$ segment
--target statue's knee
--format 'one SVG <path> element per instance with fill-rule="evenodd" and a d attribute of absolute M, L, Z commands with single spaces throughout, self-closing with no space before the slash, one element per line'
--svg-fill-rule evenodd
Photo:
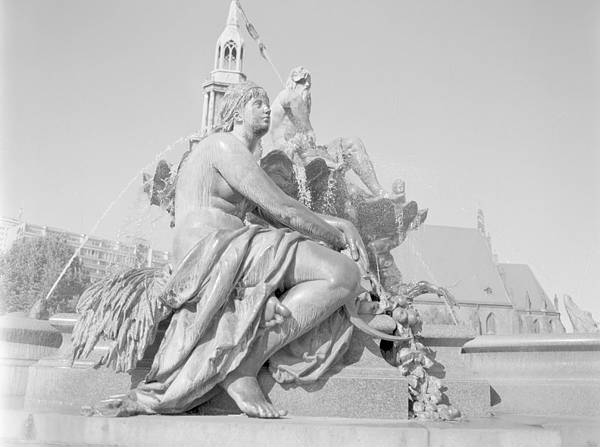
<path fill-rule="evenodd" d="M 360 273 L 354 261 L 344 255 L 340 255 L 336 260 L 335 265 L 332 265 L 328 276 L 328 280 L 333 288 L 342 290 L 349 294 L 357 290 L 360 282 Z"/>

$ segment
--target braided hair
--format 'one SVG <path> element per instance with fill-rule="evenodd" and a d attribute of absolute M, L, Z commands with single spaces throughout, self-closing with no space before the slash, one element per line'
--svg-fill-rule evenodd
<path fill-rule="evenodd" d="M 266 91 L 261 87 L 252 82 L 244 82 L 246 83 L 234 84 L 228 88 L 223 98 L 219 117 L 219 121 L 212 132 L 229 132 L 233 130 L 235 115 L 243 109 L 250 100 L 261 97 L 267 97 Z"/>

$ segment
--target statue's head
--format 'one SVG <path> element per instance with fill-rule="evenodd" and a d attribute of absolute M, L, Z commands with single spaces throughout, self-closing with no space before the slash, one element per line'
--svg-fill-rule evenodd
<path fill-rule="evenodd" d="M 401 195 L 405 194 L 405 181 L 399 178 L 392 183 L 392 192 L 397 195 Z"/>
<path fill-rule="evenodd" d="M 252 82 L 246 82 L 230 86 L 223 97 L 220 114 L 220 121 L 217 126 L 217 131 L 228 132 L 232 131 L 236 125 L 243 125 L 250 126 L 252 130 L 255 134 L 266 134 L 268 130 L 270 121 L 270 105 L 268 96 L 265 90 Z"/>
<path fill-rule="evenodd" d="M 286 83 L 286 87 L 289 89 L 303 88 L 304 89 L 309 90 L 311 86 L 311 75 L 309 71 L 303 67 L 299 66 L 291 70 L 289 77 Z"/>

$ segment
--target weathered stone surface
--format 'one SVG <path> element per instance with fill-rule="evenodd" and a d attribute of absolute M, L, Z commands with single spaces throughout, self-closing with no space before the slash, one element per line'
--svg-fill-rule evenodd
<path fill-rule="evenodd" d="M 35 346 L 42 346 L 55 349 L 59 347 L 61 342 L 61 337 L 59 332 L 51 326 L 49 322 L 44 320 L 37 320 L 26 317 L 20 317 L 8 315 L 0 317 L 0 342 L 25 344 Z"/>
<path fill-rule="evenodd" d="M 449 324 L 431 324 L 429 323 L 423 326 L 420 336 L 426 339 L 434 338 L 437 339 L 447 339 L 449 344 L 455 345 L 462 343 L 461 345 L 475 338 L 477 335 L 473 328 L 462 324 L 457 325 Z"/>
<path fill-rule="evenodd" d="M 347 366 L 327 378 L 312 384 L 300 386 L 282 385 L 275 382 L 268 371 L 264 369 L 259 376 L 259 381 L 263 390 L 277 407 L 285 409 L 295 416 L 371 418 L 400 420 L 408 418 L 408 386 L 406 381 L 397 369 L 388 364 L 381 355 L 378 344 L 365 334 L 355 331 L 350 348 L 344 359 Z M 222 392 L 206 406 L 207 411 L 236 413 L 240 413 L 231 399 Z"/>
<path fill-rule="evenodd" d="M 491 383 L 495 410 L 507 413 L 538 415 L 565 415 L 600 416 L 600 338 L 600 334 L 522 334 L 518 336 L 480 336 L 463 346 L 463 356 L 468 367 Z"/>
<path fill-rule="evenodd" d="M 561 437 L 563 447 L 591 447 L 600 445 L 600 417 L 576 417 L 564 415 L 556 416 L 546 416 L 516 415 L 498 413 L 497 419 L 508 422 L 540 427 L 558 431 Z"/>
<path fill-rule="evenodd" d="M 506 378 L 497 377 L 488 377 L 492 387 L 494 410 L 514 414 L 541 415 L 600 416 L 600 380 L 598 376 L 588 378 L 587 380 L 546 378 L 542 377 L 534 379 L 516 378 Z"/>
<path fill-rule="evenodd" d="M 311 417 L 290 417 L 278 420 L 264 420 L 248 418 L 244 416 L 139 416 L 131 418 L 105 418 L 47 413 L 14 412 L 0 412 L 0 419 L 5 422 L 0 430 L 0 439 L 52 445 L 131 446 L 135 445 L 178 446 L 186 445 L 203 446 L 228 445 L 269 447 L 285 445 L 304 446 L 326 445 L 395 447 L 402 446 L 418 447 L 435 446 L 475 446 L 498 447 L 503 446 L 558 447 L 562 444 L 558 430 L 547 429 L 506 421 L 490 419 L 469 421 L 460 423 L 421 423 L 372 419 L 319 418 Z"/>
<path fill-rule="evenodd" d="M 73 350 L 71 342 L 71 336 L 74 325 L 77 321 L 78 315 L 74 313 L 61 313 L 53 315 L 48 321 L 48 324 L 60 335 L 61 341 L 59 348 L 56 352 L 40 359 L 39 364 L 45 366 L 70 367 L 73 363 Z"/>
<path fill-rule="evenodd" d="M 96 348 L 90 359 L 73 363 L 72 358 L 71 333 L 78 316 L 74 314 L 56 314 L 47 323 L 59 337 L 61 341 L 59 348 L 29 367 L 27 384 L 24 402 L 24 407 L 30 411 L 41 410 L 46 411 L 50 410 L 71 413 L 79 413 L 82 406 L 91 405 L 111 395 L 128 392 L 131 385 L 131 377 L 127 374 L 118 374 L 111 370 L 104 368 L 97 369 L 92 367 L 103 348 L 101 343 Z"/>
<path fill-rule="evenodd" d="M 47 321 L 31 319 L 21 316 L 7 315 L 0 318 L 0 403 L 5 407 L 21 406 L 27 385 L 29 367 L 37 362 L 40 358 L 54 354 L 58 351 L 61 341 L 61 335 Z"/>
<path fill-rule="evenodd" d="M 355 331 L 351 346 L 344 359 L 345 368 L 328 378 L 306 386 L 283 386 L 275 383 L 268 372 L 264 370 L 260 377 L 261 385 L 273 403 L 295 415 L 306 416 L 406 419 L 408 415 L 408 388 L 405 378 L 382 358 L 378 343 L 363 333 Z M 71 365 L 70 354 L 70 334 L 76 318 L 76 314 L 62 314 L 51 323 L 63 333 L 65 341 L 59 354 L 42 360 L 30 369 L 25 407 L 31 410 L 52 410 L 76 413 L 84 406 L 91 405 L 111 395 L 125 393 L 146 374 L 150 365 L 150 358 L 156 350 L 161 336 L 147 352 L 148 360 L 142 361 L 132 375 L 114 372 L 103 367 L 93 369 L 93 365 L 102 352 L 102 344 L 98 345 L 90 359 L 77 361 Z M 447 368 L 439 370 L 439 376 L 444 378 L 447 389 L 446 393 L 451 403 L 461 409 L 463 414 L 470 417 L 488 415 L 490 400 L 489 383 L 476 379 L 465 367 L 459 354 L 465 335 L 456 328 L 433 328 L 424 334 L 437 352 L 436 357 Z M 238 414 L 239 410 L 228 396 L 221 394 L 202 410 L 214 414 L 229 413 Z"/>
<path fill-rule="evenodd" d="M 515 424 L 493 418 L 470 420 L 463 423 L 431 423 L 427 424 L 429 439 L 429 446 L 433 447 L 468 446 L 534 446 L 546 442 L 550 445 L 561 446 L 562 442 L 558 432 L 537 427 Z"/>
<path fill-rule="evenodd" d="M 451 404 L 460 410 L 462 415 L 466 417 L 483 417 L 491 415 L 491 390 L 490 383 L 486 380 L 482 379 L 478 379 L 471 375 L 463 379 L 449 378 L 444 379 L 443 383 L 447 388 L 444 392 L 448 398 L 450 404 Z"/>
<path fill-rule="evenodd" d="M 44 411 L 58 411 L 72 413 L 79 413 L 82 406 L 89 406 L 112 395 L 127 393 L 131 386 L 131 377 L 127 374 L 115 372 L 106 368 L 96 369 L 86 368 L 88 369 L 50 366 L 35 365 L 30 367 L 24 405 L 26 409 L 33 411 L 37 410 Z"/>
<path fill-rule="evenodd" d="M 286 409 L 291 415 L 299 416 L 391 419 L 396 420 L 408 419 L 408 389 L 406 380 L 397 374 L 392 378 L 392 374 L 380 372 L 380 376 L 373 372 L 367 373 L 359 368 L 347 367 L 336 375 L 309 385 L 299 386 L 287 386 L 276 383 L 268 371 L 264 369 L 258 377 L 262 388 L 276 407 Z M 213 406 L 234 414 L 240 412 L 228 396 L 222 394 L 211 402 Z"/>
<path fill-rule="evenodd" d="M 445 393 L 450 403 L 459 409 L 464 417 L 478 417 L 489 416 L 491 409 L 491 396 L 490 383 L 485 379 L 467 367 L 461 354 L 462 346 L 475 336 L 474 331 L 470 328 L 458 325 L 432 325 L 426 324 L 422 332 L 422 343 L 431 348 L 434 365 L 429 371 L 430 374 L 441 379 L 446 387 Z"/>

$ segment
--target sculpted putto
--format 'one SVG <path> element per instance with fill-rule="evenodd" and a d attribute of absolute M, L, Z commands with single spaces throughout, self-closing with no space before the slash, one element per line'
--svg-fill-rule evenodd
<path fill-rule="evenodd" d="M 219 388 L 228 393 L 245 414 L 256 417 L 277 418 L 286 413 L 268 402 L 257 382 L 257 374 L 267 359 L 272 376 L 281 383 L 306 383 L 317 380 L 346 351 L 352 330 L 348 315 L 340 308 L 361 294 L 359 266 L 367 265 L 365 249 L 356 229 L 350 222 L 334 217 L 317 215 L 284 193 L 259 167 L 253 154 L 269 127 L 271 110 L 266 92 L 251 82 L 233 86 L 225 95 L 218 130 L 197 142 L 181 163 L 177 177 L 175 203 L 174 269 L 170 271 L 149 268 L 132 270 L 100 281 L 85 292 L 77 307 L 82 315 L 74 331 L 75 356 L 82 356 L 90 352 L 99 337 L 114 341 L 105 361 L 121 370 L 131 370 L 152 340 L 159 322 L 171 316 L 168 329 L 147 378 L 126 396 L 106 401 L 96 409 L 103 414 L 123 415 L 184 412 L 204 402 Z M 247 212 L 259 215 L 268 225 L 247 224 L 243 220 Z M 293 107 L 306 107 L 307 102 L 295 103 L 292 94 L 286 103 Z M 353 258 L 341 253 L 346 248 Z"/>
<path fill-rule="evenodd" d="M 336 138 L 325 146 L 317 145 L 315 133 L 310 121 L 311 105 L 311 84 L 312 80 L 310 72 L 302 67 L 295 67 L 291 72 L 284 88 L 276 97 L 272 106 L 272 118 L 270 134 L 274 149 L 284 151 L 292 160 L 299 161 L 304 165 L 316 158 L 321 158 L 327 162 L 329 168 L 345 172 L 351 170 L 355 172 L 371 193 L 376 198 L 388 196 L 378 181 L 373 165 L 361 140 L 355 137 L 344 137 Z"/>

